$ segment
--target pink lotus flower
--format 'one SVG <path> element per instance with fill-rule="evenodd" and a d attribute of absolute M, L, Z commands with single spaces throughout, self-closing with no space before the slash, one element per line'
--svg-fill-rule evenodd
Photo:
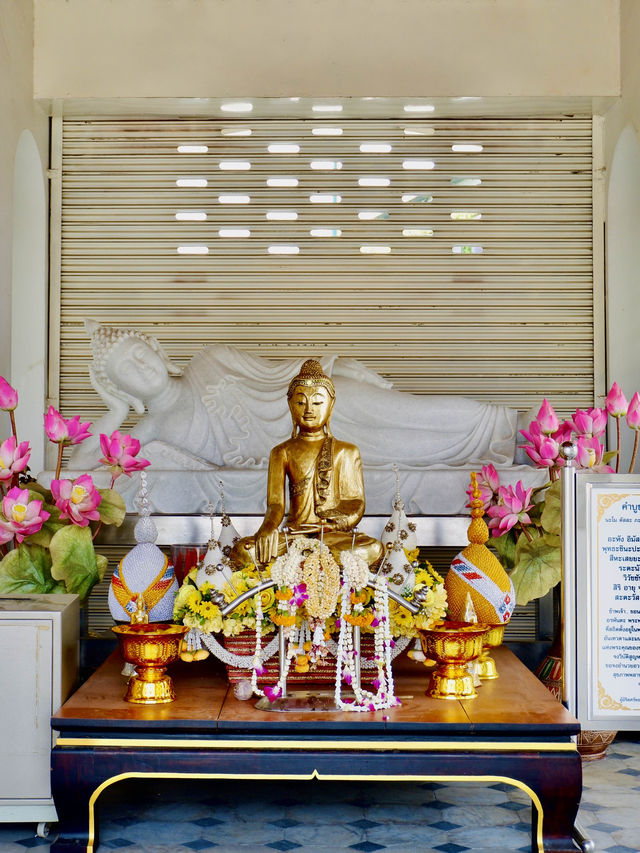
<path fill-rule="evenodd" d="M 99 512 L 97 508 L 102 499 L 94 484 L 90 475 L 84 473 L 74 481 L 64 479 L 52 480 L 50 488 L 56 505 L 60 511 L 60 520 L 68 519 L 80 527 L 86 527 L 91 520 L 99 520 Z"/>
<path fill-rule="evenodd" d="M 0 444 L 0 480 L 2 482 L 11 480 L 14 474 L 24 471 L 27 467 L 30 456 L 30 449 L 28 441 L 23 441 L 19 445 L 15 436 L 11 436 Z"/>
<path fill-rule="evenodd" d="M 593 408 L 586 410 L 582 410 L 578 409 L 571 420 L 566 423 L 570 424 L 573 431 L 577 436 L 598 437 L 602 435 L 605 431 L 607 423 L 607 412 L 599 408 Z"/>
<path fill-rule="evenodd" d="M 150 464 L 148 460 L 141 458 L 135 459 L 140 450 L 140 441 L 126 434 L 122 434 L 116 429 L 109 438 L 106 434 L 100 434 L 100 447 L 104 455 L 99 461 L 111 468 L 112 476 L 114 480 L 123 473 L 130 477 L 133 472 L 142 470 Z"/>
<path fill-rule="evenodd" d="M 532 523 L 527 511 L 533 507 L 531 500 L 532 488 L 525 489 L 521 481 L 518 481 L 515 486 L 501 486 L 498 491 L 498 504 L 488 508 L 488 514 L 490 518 L 488 525 L 494 537 L 500 536 L 507 532 L 518 523 L 522 525 Z"/>
<path fill-rule="evenodd" d="M 560 456 L 560 443 L 555 439 L 550 436 L 543 435 L 536 440 L 533 446 L 525 445 L 524 450 L 536 466 L 541 468 L 546 467 L 551 468 L 555 466 L 562 466 L 565 462 Z"/>
<path fill-rule="evenodd" d="M 14 486 L 2 500 L 2 511 L 5 518 L 0 518 L 0 542 L 3 544 L 11 540 L 14 536 L 20 544 L 25 537 L 37 532 L 41 529 L 44 522 L 50 517 L 50 513 L 42 510 L 42 500 L 29 500 L 29 492 L 27 488 L 23 490 Z"/>
<path fill-rule="evenodd" d="M 565 431 L 562 426 L 556 430 L 553 436 L 544 433 L 538 421 L 534 420 L 530 425 L 528 430 L 520 430 L 521 434 L 527 438 L 531 443 L 522 447 L 535 465 L 541 468 L 549 468 L 560 467 L 564 466 L 564 460 L 559 456 L 560 446 L 559 438 Z"/>
<path fill-rule="evenodd" d="M 483 508 L 485 512 L 492 502 L 497 491 L 500 485 L 500 481 L 498 473 L 493 464 L 490 464 L 482 467 L 481 472 L 481 476 L 477 478 L 477 482 L 480 493 L 480 498 L 483 503 Z M 471 508 L 471 502 L 473 499 L 473 486 L 471 485 L 466 489 L 469 500 L 466 506 Z"/>
<path fill-rule="evenodd" d="M 539 425 L 541 432 L 546 435 L 550 435 L 556 431 L 559 427 L 559 420 L 553 408 L 545 398 L 536 418 L 536 421 Z"/>
<path fill-rule="evenodd" d="M 606 409 L 612 416 L 618 418 L 626 415 L 628 407 L 627 401 L 621 389 L 615 380 L 605 400 Z"/>
<path fill-rule="evenodd" d="M 587 468 L 599 473 L 612 472 L 615 470 L 610 466 L 603 464 L 604 447 L 600 442 L 597 437 L 591 437 L 579 436 L 576 441 L 578 453 L 576 459 L 577 463 L 580 468 Z"/>
<path fill-rule="evenodd" d="M 626 416 L 627 425 L 634 430 L 640 430 L 640 395 L 636 390 L 629 404 Z"/>
<path fill-rule="evenodd" d="M 521 429 L 520 431 L 521 435 L 533 444 L 534 443 L 540 440 L 543 434 L 539 423 L 537 420 L 533 420 L 529 425 L 528 429 Z"/>
<path fill-rule="evenodd" d="M 0 409 L 7 411 L 14 411 L 18 404 L 18 396 L 17 392 L 4 378 L 0 376 Z"/>
<path fill-rule="evenodd" d="M 47 436 L 52 442 L 64 445 L 73 444 L 78 444 L 91 435 L 86 429 L 91 426 L 90 422 L 82 423 L 77 415 L 69 419 L 64 419 L 59 412 L 50 405 L 48 410 L 44 417 L 44 428 Z"/>
<path fill-rule="evenodd" d="M 571 421 L 564 421 L 559 427 L 550 437 L 554 439 L 560 444 L 571 439 L 573 432 L 573 425 Z"/>

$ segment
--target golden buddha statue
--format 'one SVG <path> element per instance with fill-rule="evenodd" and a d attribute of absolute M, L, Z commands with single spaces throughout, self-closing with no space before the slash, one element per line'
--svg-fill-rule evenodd
<path fill-rule="evenodd" d="M 364 534 L 352 532 L 364 514 L 365 502 L 361 458 L 357 446 L 336 439 L 331 433 L 329 423 L 335 400 L 335 390 L 333 380 L 324 373 L 319 361 L 307 360 L 289 384 L 287 398 L 293 424 L 293 432 L 290 438 L 273 448 L 269 459 L 267 493 L 267 509 L 262 523 L 255 536 L 242 539 L 234 547 L 230 556 L 235 565 L 244 565 L 249 561 L 264 565 L 286 551 L 288 538 L 278 529 L 285 516 L 286 482 L 289 487 L 289 511 L 287 521 L 287 536 L 320 536 L 337 558 L 340 551 L 352 549 L 372 567 L 380 560 L 384 552 L 382 543 Z"/>

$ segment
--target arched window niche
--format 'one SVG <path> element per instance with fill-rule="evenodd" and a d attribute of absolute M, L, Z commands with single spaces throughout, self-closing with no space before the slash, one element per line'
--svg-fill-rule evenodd
<path fill-rule="evenodd" d="M 14 161 L 11 302 L 11 383 L 18 389 L 19 401 L 16 418 L 19 439 L 30 441 L 32 449 L 30 464 L 31 471 L 35 474 L 44 468 L 44 440 L 42 422 L 46 391 L 47 298 L 47 199 L 43 166 L 37 144 L 32 133 L 25 128 L 19 137 Z"/>

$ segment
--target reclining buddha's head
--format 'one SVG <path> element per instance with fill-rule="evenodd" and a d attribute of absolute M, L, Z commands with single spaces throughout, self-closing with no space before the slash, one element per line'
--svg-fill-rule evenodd
<path fill-rule="evenodd" d="M 182 376 L 182 369 L 171 361 L 155 338 L 134 329 L 107 327 L 87 319 L 85 327 L 91 336 L 93 360 L 90 370 L 92 383 L 96 389 L 124 400 L 138 412 L 144 412 L 144 400 L 151 400 L 167 387 L 170 375 Z"/>

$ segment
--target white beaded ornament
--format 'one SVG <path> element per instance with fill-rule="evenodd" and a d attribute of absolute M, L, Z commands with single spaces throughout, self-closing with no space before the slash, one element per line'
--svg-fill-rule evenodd
<path fill-rule="evenodd" d="M 131 615 L 136 610 L 136 601 L 131 598 L 145 592 L 145 600 L 154 602 L 150 608 L 146 607 L 150 622 L 172 622 L 174 601 L 178 588 L 178 583 L 174 576 L 173 566 L 167 564 L 166 557 L 154 543 L 157 538 L 157 529 L 150 515 L 150 508 L 147 491 L 145 471 L 140 471 L 141 487 L 136 502 L 140 517 L 134 528 L 134 535 L 137 543 L 123 558 L 113 574 L 108 594 L 108 603 L 112 617 L 117 621 L 130 621 Z M 148 588 L 158 581 L 152 591 Z"/>

